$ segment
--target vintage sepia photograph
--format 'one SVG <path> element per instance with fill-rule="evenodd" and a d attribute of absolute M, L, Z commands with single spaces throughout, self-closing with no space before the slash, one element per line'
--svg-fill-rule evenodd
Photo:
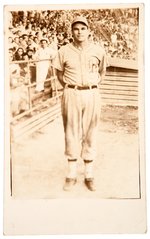
<path fill-rule="evenodd" d="M 143 4 L 109 5 L 50 5 L 18 5 L 4 7 L 5 59 L 5 98 L 6 120 L 5 131 L 7 147 L 5 158 L 5 199 L 7 203 L 34 201 L 42 200 L 46 203 L 61 200 L 69 202 L 86 200 L 87 205 L 95 199 L 98 203 L 102 200 L 123 202 L 124 200 L 142 202 L 142 212 L 145 217 L 145 170 L 143 134 L 144 130 L 143 117 L 143 106 L 144 102 L 143 95 L 144 76 L 143 53 Z M 8 233 L 16 234 L 25 233 L 31 230 L 15 229 L 9 225 L 5 227 Z M 134 232 L 144 231 L 146 224 L 144 218 L 141 227 L 136 226 Z M 6 211 L 7 219 L 10 212 L 7 207 Z M 58 230 L 50 228 L 50 232 L 55 232 Z M 72 233 L 83 231 L 76 229 Z M 130 232 L 130 224 L 129 229 L 121 231 Z M 9 220 L 5 220 L 6 226 Z M 68 233 L 65 228 L 64 233 Z M 33 234 L 37 233 L 33 229 Z"/>

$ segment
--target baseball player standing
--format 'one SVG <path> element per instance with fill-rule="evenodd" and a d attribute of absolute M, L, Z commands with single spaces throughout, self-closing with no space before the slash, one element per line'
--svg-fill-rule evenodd
<path fill-rule="evenodd" d="M 67 174 L 64 186 L 64 190 L 71 190 L 77 181 L 77 161 L 80 157 L 84 160 L 85 168 L 85 179 L 84 181 L 87 188 L 92 191 L 96 190 L 93 173 L 93 162 L 96 157 L 97 142 L 96 137 L 98 130 L 98 125 L 100 117 L 101 100 L 100 99 L 99 85 L 105 74 L 106 68 L 106 56 L 103 48 L 88 41 L 89 29 L 87 19 L 81 16 L 77 16 L 73 21 L 71 25 L 72 30 L 73 42 L 61 47 L 56 58 L 55 63 L 58 78 L 64 88 L 62 100 L 62 112 L 65 136 L 65 152 L 68 162 L 68 174 Z"/>

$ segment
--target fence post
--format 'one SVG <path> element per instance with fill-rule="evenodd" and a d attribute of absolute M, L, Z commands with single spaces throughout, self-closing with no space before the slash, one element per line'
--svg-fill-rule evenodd
<path fill-rule="evenodd" d="M 57 96 L 58 95 L 57 82 L 56 82 L 56 73 L 55 73 L 55 69 L 54 66 L 52 65 L 52 76 L 53 76 L 53 82 L 54 82 L 54 90 L 55 90 L 55 95 L 54 96 Z M 58 99 L 56 98 L 56 103 Z M 52 62 L 51 62 L 52 63 Z M 53 95 L 52 95 L 53 96 Z"/>
<path fill-rule="evenodd" d="M 31 83 L 31 78 L 29 64 L 30 64 L 28 60 L 27 65 L 27 69 L 29 78 L 28 76 L 28 89 L 29 103 L 29 110 L 32 109 L 32 105 L 31 92 L 31 85 L 30 87 Z M 30 112 L 30 114 L 31 114 L 31 113 Z"/>

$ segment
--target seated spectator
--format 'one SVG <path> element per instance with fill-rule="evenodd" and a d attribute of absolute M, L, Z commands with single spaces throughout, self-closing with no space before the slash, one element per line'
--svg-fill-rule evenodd
<path fill-rule="evenodd" d="M 14 38 L 10 37 L 8 39 L 8 48 L 14 48 L 13 39 Z"/>
<path fill-rule="evenodd" d="M 15 61 L 19 61 L 24 60 L 24 49 L 20 47 L 16 50 L 16 51 L 14 55 L 14 59 Z"/>
<path fill-rule="evenodd" d="M 10 50 L 9 55 L 9 60 L 10 64 L 9 67 L 10 83 L 11 88 L 16 88 L 18 85 L 19 80 L 20 76 L 20 69 L 19 64 L 13 63 L 13 54 Z"/>
<path fill-rule="evenodd" d="M 33 40 L 35 42 L 36 46 L 39 46 L 39 42 L 38 37 L 35 36 Z"/>
<path fill-rule="evenodd" d="M 13 45 L 15 52 L 20 46 L 19 37 L 17 36 L 15 36 L 13 41 Z"/>
<path fill-rule="evenodd" d="M 14 58 L 14 49 L 13 48 L 9 48 L 8 52 L 10 56 L 11 55 L 12 55 L 12 59 L 11 59 L 13 62 Z"/>
<path fill-rule="evenodd" d="M 10 103 L 11 115 L 12 117 L 17 115 L 22 112 L 28 109 L 29 108 L 28 99 L 28 91 L 27 87 L 23 84 L 22 78 L 20 74 L 20 68 L 18 64 L 14 63 L 13 62 L 13 56 L 10 52 L 9 56 L 10 66 L 9 64 L 10 82 Z"/>
<path fill-rule="evenodd" d="M 59 32 L 57 36 L 58 42 L 58 49 L 60 49 L 60 47 L 64 45 L 64 35 L 61 31 L 60 34 Z"/>
<path fill-rule="evenodd" d="M 27 46 L 26 42 L 23 40 L 23 36 L 21 35 L 19 38 L 19 45 L 22 49 L 23 47 L 24 52 Z"/>
<path fill-rule="evenodd" d="M 31 39 L 29 39 L 27 44 L 26 51 L 29 49 L 32 49 L 34 52 L 35 53 L 38 48 L 38 45 Z"/>
<path fill-rule="evenodd" d="M 55 50 L 56 52 L 58 48 L 57 45 L 57 44 L 54 40 L 54 38 L 51 34 L 49 37 L 48 35 L 49 45 L 48 46 Z"/>
<path fill-rule="evenodd" d="M 32 48 L 28 48 L 26 52 L 26 54 L 24 54 L 24 59 L 27 60 L 35 60 L 35 58 L 34 49 Z"/>
<path fill-rule="evenodd" d="M 14 60 L 17 61 L 24 61 L 25 59 L 25 50 L 24 52 L 23 48 L 19 47 L 15 53 L 14 56 Z M 27 73 L 27 69 L 26 66 L 27 68 L 27 63 L 20 62 L 22 63 L 19 63 L 20 68 L 21 72 L 20 71 L 21 76 L 25 77 Z"/>
<path fill-rule="evenodd" d="M 28 66 L 29 74 L 30 82 L 32 83 L 36 81 L 36 62 L 30 62 Z M 28 49 L 24 57 L 26 59 L 24 60 L 31 61 L 29 60 L 33 60 L 37 59 L 35 57 L 34 50 L 30 49 Z"/>

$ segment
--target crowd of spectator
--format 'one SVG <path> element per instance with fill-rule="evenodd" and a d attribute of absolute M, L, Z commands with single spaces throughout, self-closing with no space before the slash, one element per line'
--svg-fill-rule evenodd
<path fill-rule="evenodd" d="M 88 19 L 90 26 L 92 36 L 92 40 L 97 44 L 100 44 L 104 46 L 108 55 L 112 57 L 118 57 L 128 59 L 136 59 L 137 55 L 138 31 L 138 9 L 101 9 L 88 10 L 54 10 L 52 11 L 48 10 L 44 11 L 40 10 L 28 11 L 16 11 L 10 12 L 9 23 L 9 47 L 12 51 L 14 60 L 18 60 L 18 57 L 22 59 L 26 59 L 31 58 L 39 47 L 39 43 L 41 38 L 48 38 L 49 42 L 49 46 L 56 50 L 60 48 L 63 45 L 68 43 L 73 40 L 71 34 L 70 23 L 74 15 L 85 15 Z M 18 56 L 18 48 L 22 48 L 23 54 L 20 56 Z"/>
<path fill-rule="evenodd" d="M 70 24 L 74 16 L 78 15 L 82 15 L 87 17 L 90 26 L 91 32 L 89 36 L 89 40 L 96 44 L 102 45 L 105 49 L 107 56 L 113 57 L 117 57 L 125 59 L 130 59 L 137 60 L 138 44 L 138 9 L 132 9 L 105 9 L 61 10 L 55 10 L 11 11 L 8 15 L 8 40 L 9 58 L 11 62 L 15 62 L 10 67 L 12 79 L 11 86 L 15 88 L 14 79 L 17 78 L 21 83 L 23 78 L 25 83 L 28 77 L 31 77 L 31 82 L 36 81 L 36 76 L 35 72 L 29 72 L 26 62 L 19 63 L 20 73 L 21 78 L 18 78 L 18 65 L 16 61 L 36 60 L 36 54 L 40 46 L 41 39 L 47 39 L 47 46 L 57 52 L 61 46 L 73 41 L 71 31 Z M 34 69 L 35 64 L 33 64 L 29 69 Z"/>

